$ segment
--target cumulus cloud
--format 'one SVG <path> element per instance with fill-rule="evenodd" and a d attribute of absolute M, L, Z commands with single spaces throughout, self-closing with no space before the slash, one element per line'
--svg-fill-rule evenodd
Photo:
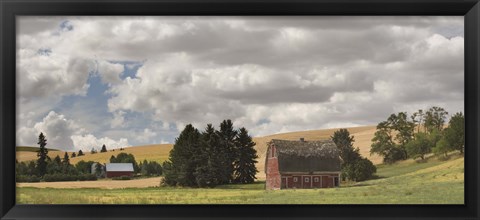
<path fill-rule="evenodd" d="M 137 137 L 128 137 L 136 143 L 163 140 L 165 135 L 176 136 L 169 130 L 173 124 L 179 129 L 189 122 L 202 129 L 208 123 L 218 124 L 224 119 L 232 119 L 237 126 L 246 126 L 254 136 L 288 131 L 375 124 L 395 111 L 411 111 L 436 105 L 442 106 L 451 112 L 463 111 L 463 54 L 463 17 L 305 17 L 53 17 L 47 18 L 23 17 L 19 18 L 19 80 L 21 125 L 32 124 L 37 116 L 49 109 L 41 109 L 41 102 L 34 102 L 34 96 L 55 105 L 69 96 L 83 96 L 90 87 L 88 80 L 92 71 L 98 73 L 106 87 L 108 113 L 110 129 L 123 129 L 123 131 L 106 131 L 102 134 L 127 134 L 128 129 L 137 131 Z M 75 134 L 75 140 L 93 144 L 101 134 Z M 135 118 L 144 125 L 126 123 L 126 112 L 139 113 L 144 118 Z M 122 61 L 134 62 L 139 69 L 135 72 L 130 64 L 123 68 Z M 151 127 L 150 122 L 159 123 L 158 129 Z M 19 133 L 28 132 L 20 128 Z"/>
<path fill-rule="evenodd" d="M 28 127 L 22 127 L 17 130 L 17 145 L 36 146 L 38 135 L 42 132 L 47 138 L 47 147 L 69 151 L 75 150 L 89 150 L 93 147 L 101 146 L 104 144 L 111 148 L 116 148 L 128 146 L 128 140 L 124 138 L 117 140 L 113 140 L 107 137 L 98 138 L 93 135 L 88 133 L 85 129 L 81 127 L 73 120 L 66 118 L 65 115 L 52 111 L 45 116 L 41 122 L 37 122 L 32 128 Z"/>

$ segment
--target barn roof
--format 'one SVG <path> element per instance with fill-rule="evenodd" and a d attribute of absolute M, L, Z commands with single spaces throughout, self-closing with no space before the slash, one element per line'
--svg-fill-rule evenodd
<path fill-rule="evenodd" d="M 132 172 L 134 171 L 132 163 L 107 163 L 106 166 L 106 171 L 109 172 Z"/>
<path fill-rule="evenodd" d="M 303 141 L 301 140 L 297 141 L 273 139 L 270 143 L 274 145 L 277 153 L 278 163 L 280 172 L 321 172 L 319 171 L 328 172 L 337 172 L 341 171 L 341 162 L 338 148 L 332 140 L 310 141 Z"/>

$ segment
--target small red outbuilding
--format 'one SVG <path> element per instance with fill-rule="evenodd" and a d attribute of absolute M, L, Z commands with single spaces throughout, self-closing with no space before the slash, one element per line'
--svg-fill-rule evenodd
<path fill-rule="evenodd" d="M 105 168 L 106 170 L 106 178 L 109 178 L 123 176 L 133 176 L 134 174 L 133 164 L 131 163 L 107 163 Z"/>

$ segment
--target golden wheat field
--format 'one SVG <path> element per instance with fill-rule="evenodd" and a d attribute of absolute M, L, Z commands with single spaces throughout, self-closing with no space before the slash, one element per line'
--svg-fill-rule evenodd
<path fill-rule="evenodd" d="M 133 154 L 138 162 L 145 160 L 152 161 L 162 162 L 166 160 L 173 145 L 171 144 L 156 144 L 154 145 L 148 145 L 131 147 L 127 147 L 122 151 L 117 149 L 114 151 L 108 149 L 108 152 L 92 154 L 89 152 L 84 152 L 85 156 L 70 158 L 70 161 L 73 165 L 82 160 L 87 161 L 92 161 L 104 163 L 108 162 L 111 156 L 115 156 L 122 152 L 124 153 Z M 37 152 L 16 151 L 16 156 L 18 161 L 24 161 L 35 160 L 37 157 Z M 65 151 L 51 151 L 47 154 L 52 158 L 56 157 L 58 155 L 63 158 Z M 72 151 L 68 153 L 71 155 Z"/>

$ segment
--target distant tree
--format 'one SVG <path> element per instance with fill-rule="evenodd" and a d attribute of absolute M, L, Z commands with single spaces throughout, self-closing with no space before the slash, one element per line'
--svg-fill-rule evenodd
<path fill-rule="evenodd" d="M 92 147 L 91 154 L 93 154 L 97 153 L 97 152 L 94 147 L 93 149 Z"/>
<path fill-rule="evenodd" d="M 71 157 L 72 158 L 76 157 L 76 153 L 74 152 L 72 152 Z"/>
<path fill-rule="evenodd" d="M 425 155 L 431 152 L 431 150 L 434 145 L 434 144 L 426 133 L 420 132 L 421 133 L 416 133 L 414 139 L 407 143 L 406 148 L 409 156 L 414 159 L 419 158 L 423 160 L 425 159 Z"/>
<path fill-rule="evenodd" d="M 58 155 L 54 158 L 53 163 L 60 165 L 62 164 L 62 161 L 59 155 Z"/>
<path fill-rule="evenodd" d="M 83 156 L 84 154 L 82 150 L 79 150 L 78 155 L 79 156 Z"/>
<path fill-rule="evenodd" d="M 351 163 L 359 159 L 360 159 L 360 157 L 359 148 L 354 148 L 353 146 L 354 138 L 353 134 L 351 137 L 349 131 L 346 129 L 340 129 L 336 131 L 335 131 L 333 135 L 334 136 L 331 136 L 332 141 L 335 143 L 340 152 L 340 157 L 342 160 L 342 165 Z"/>
<path fill-rule="evenodd" d="M 434 106 L 427 110 L 424 116 L 424 125 L 427 132 L 430 133 L 434 130 L 441 131 L 443 130 L 443 127 L 445 123 L 446 117 L 449 113 L 443 109 L 444 108 Z"/>
<path fill-rule="evenodd" d="M 377 154 L 383 157 L 383 162 L 386 163 L 392 163 L 398 160 L 403 158 L 403 153 L 399 150 L 398 149 L 393 141 L 391 136 L 387 130 L 383 128 L 379 128 L 377 125 L 377 130 L 374 135 L 374 137 L 372 140 L 371 148 L 370 150 L 370 154 Z"/>
<path fill-rule="evenodd" d="M 103 153 L 103 152 L 107 152 L 107 150 L 105 145 L 105 143 L 102 147 L 100 152 Z"/>
<path fill-rule="evenodd" d="M 116 157 L 112 155 L 110 159 L 110 163 L 132 163 L 134 168 L 134 172 L 136 173 L 140 172 L 140 168 L 137 163 L 133 154 L 121 153 L 119 153 Z"/>
<path fill-rule="evenodd" d="M 355 181 L 363 181 L 371 178 L 376 171 L 376 167 L 368 159 L 361 156 L 359 152 L 359 148 L 354 148 L 353 144 L 354 142 L 354 136 L 350 134 L 347 129 L 339 129 L 331 136 L 332 140 L 340 151 L 340 157 L 342 160 L 342 176 L 343 178 Z"/>
<path fill-rule="evenodd" d="M 170 153 L 169 157 L 169 161 L 164 163 L 164 183 L 168 185 L 193 186 L 197 186 L 196 179 L 194 173 L 197 167 L 198 158 L 200 146 L 200 132 L 189 123 L 183 130 L 180 134 L 178 138 L 176 138 L 175 143 Z"/>
<path fill-rule="evenodd" d="M 95 172 L 97 176 L 101 176 L 103 172 L 104 168 L 104 166 L 100 163 L 96 163 Z"/>
<path fill-rule="evenodd" d="M 420 132 L 420 128 L 423 126 L 424 114 L 423 110 L 421 109 L 417 110 L 419 111 L 413 113 L 411 117 L 412 121 L 417 128 L 417 133 Z"/>
<path fill-rule="evenodd" d="M 449 126 L 443 131 L 443 136 L 438 143 L 435 148 L 434 153 L 439 154 L 444 153 L 446 157 L 447 152 L 454 150 L 459 150 L 463 154 L 464 150 L 464 146 L 465 136 L 464 131 L 465 121 L 464 117 L 462 113 L 457 113 L 452 116 L 449 122 Z"/>
<path fill-rule="evenodd" d="M 71 164 L 70 163 L 69 157 L 67 152 L 65 152 L 64 156 L 62 161 L 63 165 L 67 166 Z"/>
<path fill-rule="evenodd" d="M 256 178 L 255 176 L 258 171 L 255 165 L 258 157 L 257 152 L 254 148 L 256 144 L 249 135 L 247 130 L 243 126 L 239 131 L 235 141 L 236 147 L 234 148 L 238 151 L 237 156 L 238 154 L 237 160 L 234 161 L 234 183 L 241 183 L 245 184 L 254 182 Z"/>
<path fill-rule="evenodd" d="M 96 163 L 94 161 L 90 161 L 86 162 L 83 160 L 82 160 L 75 164 L 75 167 L 79 173 L 87 174 L 91 174 L 92 164 Z"/>
<path fill-rule="evenodd" d="M 40 147 L 37 153 L 37 157 L 38 157 L 36 164 L 37 172 L 38 175 L 43 177 L 46 174 L 47 170 L 47 169 L 48 149 L 46 148 L 47 142 L 47 141 L 43 133 L 40 133 L 38 140 L 38 145 L 39 143 Z"/>
<path fill-rule="evenodd" d="M 30 161 L 27 166 L 28 174 L 29 175 L 38 175 L 38 171 L 36 163 L 34 161 Z"/>

